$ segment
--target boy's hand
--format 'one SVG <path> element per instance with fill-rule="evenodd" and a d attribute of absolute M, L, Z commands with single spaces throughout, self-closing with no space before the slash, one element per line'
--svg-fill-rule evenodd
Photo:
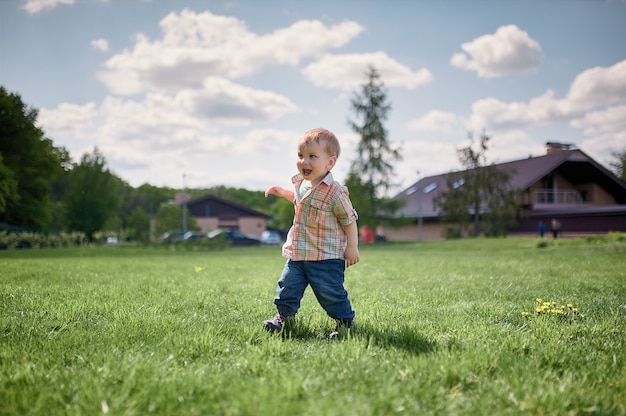
<path fill-rule="evenodd" d="M 265 197 L 267 198 L 268 196 L 273 194 L 274 195 L 281 197 L 282 195 L 282 191 L 284 191 L 284 189 L 278 186 L 272 186 L 266 190 L 265 193 Z"/>
<path fill-rule="evenodd" d="M 266 190 L 265 195 L 266 199 L 269 195 L 275 195 L 279 197 L 281 197 L 291 202 L 294 202 L 294 198 L 295 196 L 293 191 L 287 190 L 279 186 L 272 186 Z"/>
<path fill-rule="evenodd" d="M 346 267 L 349 267 L 359 262 L 360 258 L 359 259 L 359 254 L 358 247 L 347 247 L 345 251 L 344 257 L 346 262 Z"/>

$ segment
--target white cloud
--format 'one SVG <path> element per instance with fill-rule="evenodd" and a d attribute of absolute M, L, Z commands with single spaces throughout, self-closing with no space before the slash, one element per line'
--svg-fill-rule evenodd
<path fill-rule="evenodd" d="M 296 151 L 298 138 L 302 135 L 302 132 L 262 128 L 264 129 L 255 129 L 246 133 L 245 140 L 246 145 L 239 149 L 240 152 L 247 153 L 264 153 L 264 154 L 283 151 L 288 148 L 293 155 L 294 162 L 296 157 Z"/>
<path fill-rule="evenodd" d="M 609 131 L 622 131 L 626 133 L 626 105 L 622 105 L 618 106 L 610 107 L 605 110 L 586 113 L 582 118 L 572 120 L 571 125 L 576 128 L 584 129 L 584 133 L 591 136 L 603 133 Z"/>
<path fill-rule="evenodd" d="M 443 173 L 452 169 L 453 166 L 458 166 L 458 161 L 456 158 L 456 148 L 455 144 L 448 140 L 440 139 L 433 139 L 432 137 L 420 136 L 402 144 L 402 148 L 403 160 L 396 164 L 396 179 L 403 188 L 415 182 L 416 178 L 421 177 L 434 175 Z M 392 194 L 398 191 L 397 188 Z"/>
<path fill-rule="evenodd" d="M 297 65 L 303 58 L 319 56 L 329 49 L 341 47 L 359 34 L 364 29 L 355 22 L 344 22 L 329 28 L 319 21 L 303 20 L 265 35 L 259 35 L 248 30 L 244 22 L 232 17 L 215 15 L 207 11 L 199 13 L 184 9 L 180 14 L 171 13 L 160 22 L 163 37 L 152 42 L 142 34 L 137 35 L 135 46 L 113 56 L 105 64 L 105 68 L 98 76 L 115 94 L 134 94 L 147 91 L 169 91 L 201 85 L 206 77 L 235 79 L 255 73 L 268 64 Z"/>
<path fill-rule="evenodd" d="M 108 41 L 104 39 L 96 39 L 98 40 L 94 40 L 91 42 L 91 46 L 95 49 L 99 51 L 104 52 L 108 51 L 109 47 Z"/>
<path fill-rule="evenodd" d="M 207 78 L 204 82 L 202 90 L 185 90 L 178 95 L 185 100 L 185 109 L 197 115 L 197 116 L 226 122 L 234 122 L 247 124 L 251 121 L 268 120 L 276 120 L 288 113 L 296 111 L 296 106 L 286 97 L 270 91 L 257 90 L 236 84 L 224 79 L 216 78 Z"/>
<path fill-rule="evenodd" d="M 113 171 L 130 181 L 137 176 L 154 178 L 154 184 L 164 184 L 170 172 L 187 170 L 197 186 L 205 186 L 206 172 L 219 168 L 220 173 L 232 170 L 234 157 L 240 161 L 249 156 L 258 166 L 258 155 L 282 154 L 278 161 L 284 161 L 286 169 L 294 164 L 286 162 L 287 154 L 295 160 L 295 144 L 301 132 L 285 131 L 274 129 L 253 129 L 240 136 L 223 132 L 220 127 L 220 118 L 241 117 L 241 109 L 247 110 L 247 117 L 268 120 L 279 115 L 284 109 L 285 98 L 270 92 L 255 91 L 236 85 L 222 84 L 223 91 L 209 88 L 195 91 L 185 90 L 175 95 L 158 93 L 150 93 L 140 101 L 108 96 L 98 108 L 93 102 L 82 106 L 64 103 L 53 109 L 40 109 L 39 124 L 50 138 L 56 139 L 62 137 L 63 142 L 75 159 L 97 147 L 104 153 Z M 234 116 L 222 110 L 229 105 L 212 104 L 230 102 L 234 112 Z M 225 180 L 224 174 L 210 177 L 213 181 Z"/>
<path fill-rule="evenodd" d="M 567 103 L 554 98 L 554 92 L 550 90 L 544 94 L 527 102 L 512 102 L 506 103 L 492 97 L 479 100 L 472 105 L 471 128 L 476 131 L 485 129 L 499 131 L 518 128 L 534 128 L 568 120 L 572 115 L 567 110 Z"/>
<path fill-rule="evenodd" d="M 476 71 L 479 77 L 498 77 L 514 73 L 524 73 L 534 70 L 539 65 L 541 58 L 541 46 L 526 33 L 515 25 L 500 26 L 494 34 L 484 35 L 461 45 L 464 53 L 455 53 L 450 60 L 451 65 L 462 69 Z"/>
<path fill-rule="evenodd" d="M 94 126 L 94 120 L 97 114 L 96 104 L 92 102 L 84 105 L 79 105 L 68 103 L 61 103 L 54 109 L 48 109 L 44 108 L 40 109 L 38 117 L 38 124 L 44 127 L 44 131 L 49 132 L 54 132 L 54 134 L 79 136 Z"/>
<path fill-rule="evenodd" d="M 586 138 L 580 147 L 594 149 L 604 149 L 604 156 L 608 156 L 609 151 L 623 151 L 626 147 L 626 105 L 619 105 L 600 111 L 591 112 L 586 114 L 582 118 L 572 120 L 571 126 L 576 128 L 583 129 Z"/>
<path fill-rule="evenodd" d="M 73 5 L 75 0 L 25 0 L 24 3 L 25 3 L 21 8 L 30 14 L 35 14 L 40 12 L 44 10 L 50 10 L 56 7 L 61 4 L 69 5 Z"/>
<path fill-rule="evenodd" d="M 309 65 L 302 70 L 304 76 L 317 86 L 340 89 L 346 91 L 358 89 L 364 80 L 364 75 L 369 66 L 374 66 L 387 86 L 402 87 L 412 90 L 419 86 L 429 84 L 434 78 L 428 69 L 422 68 L 414 72 L 409 68 L 399 63 L 380 50 L 379 52 L 363 54 L 326 55 L 316 62 Z"/>
<path fill-rule="evenodd" d="M 564 99 L 556 99 L 553 91 L 549 90 L 541 96 L 534 98 L 527 102 L 514 102 L 506 103 L 492 97 L 479 100 L 472 105 L 471 125 L 474 130 L 503 130 L 515 128 L 535 128 L 584 117 L 586 112 L 616 103 L 626 103 L 626 59 L 609 67 L 598 67 L 587 70 L 578 75 L 571 85 L 569 91 Z M 576 128 L 581 123 L 574 123 Z"/>
<path fill-rule="evenodd" d="M 488 150 L 486 154 L 489 163 L 498 163 L 521 159 L 527 156 L 536 155 L 534 156 L 545 154 L 545 144 L 537 142 L 532 135 L 525 131 L 521 130 L 509 130 L 511 131 L 500 132 L 493 135 L 488 132 L 486 132 L 490 139 L 488 143 Z"/>
<path fill-rule="evenodd" d="M 409 130 L 416 131 L 436 132 L 445 133 L 449 133 L 468 132 L 468 121 L 462 117 L 450 112 L 446 112 L 438 110 L 433 110 L 420 117 L 409 122 L 408 125 Z"/>
<path fill-rule="evenodd" d="M 587 70 L 578 75 L 572 84 L 567 95 L 567 100 L 570 106 L 574 109 L 582 108 L 584 110 L 593 108 L 596 106 L 603 106 L 626 101 L 626 59 L 610 67 L 595 67 Z"/>

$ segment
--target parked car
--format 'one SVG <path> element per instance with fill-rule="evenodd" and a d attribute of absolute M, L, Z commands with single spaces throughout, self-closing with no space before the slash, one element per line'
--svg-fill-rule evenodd
<path fill-rule="evenodd" d="M 197 241 L 202 240 L 207 238 L 207 234 L 201 232 L 193 231 L 188 231 L 190 232 L 186 232 L 183 236 L 183 240 L 186 241 Z"/>
<path fill-rule="evenodd" d="M 228 230 L 218 229 L 209 233 L 208 236 L 209 239 L 223 239 L 231 242 L 233 246 L 251 246 L 260 245 L 261 241 L 257 238 L 251 237 L 244 234 L 236 230 Z"/>
<path fill-rule="evenodd" d="M 161 243 L 175 243 L 183 240 L 184 238 L 184 234 L 180 231 L 170 231 L 163 234 L 160 239 Z"/>
<path fill-rule="evenodd" d="M 265 230 L 261 235 L 260 240 L 262 244 L 267 245 L 280 245 L 282 242 L 282 238 L 281 234 L 277 231 L 273 230 Z"/>

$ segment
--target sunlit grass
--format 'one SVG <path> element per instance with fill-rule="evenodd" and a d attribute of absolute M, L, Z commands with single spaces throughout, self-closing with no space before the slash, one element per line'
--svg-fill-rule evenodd
<path fill-rule="evenodd" d="M 155 249 L 121 248 L 43 250 L 0 252 L 0 414 L 143 414 L 252 415 L 299 414 L 316 415 L 463 414 L 625 414 L 626 374 L 624 363 L 626 300 L 626 245 L 622 242 L 559 242 L 539 249 L 535 239 L 477 240 L 362 246 L 362 262 L 346 271 L 346 285 L 357 313 L 356 326 L 347 339 L 337 342 L 326 338 L 334 325 L 307 290 L 297 322 L 286 336 L 270 336 L 260 323 L 275 313 L 271 298 L 284 261 L 276 248 L 231 249 L 220 251 L 175 251 Z M 547 309 L 564 312 L 535 313 L 547 301 Z"/>

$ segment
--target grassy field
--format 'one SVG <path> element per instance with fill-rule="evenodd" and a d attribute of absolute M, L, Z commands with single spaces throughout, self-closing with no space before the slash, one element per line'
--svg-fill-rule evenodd
<path fill-rule="evenodd" d="M 0 415 L 147 415 L 508 415 L 626 415 L 626 243 L 617 241 L 558 240 L 538 249 L 536 239 L 508 238 L 361 246 L 361 262 L 346 272 L 346 285 L 357 314 L 356 327 L 347 339 L 335 341 L 326 338 L 334 325 L 307 290 L 296 324 L 288 337 L 269 335 L 260 324 L 275 313 L 272 301 L 275 285 L 284 262 L 277 248 L 228 249 L 221 251 L 174 251 L 163 249 L 116 247 L 0 252 Z"/>

